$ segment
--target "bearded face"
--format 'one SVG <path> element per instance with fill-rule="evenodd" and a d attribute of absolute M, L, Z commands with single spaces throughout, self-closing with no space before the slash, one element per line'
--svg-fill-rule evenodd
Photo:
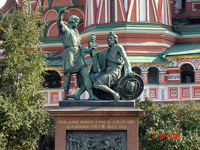
<path fill-rule="evenodd" d="M 114 45 L 115 45 L 115 40 L 113 36 L 108 36 L 107 41 L 107 42 L 110 48 L 111 47 Z"/>
<path fill-rule="evenodd" d="M 72 29 L 74 29 L 78 28 L 79 21 L 80 21 L 79 17 L 78 17 L 74 15 L 73 15 L 71 16 L 70 16 L 68 24 L 69 23 L 70 24 Z"/>
<path fill-rule="evenodd" d="M 78 18 L 74 18 L 73 23 L 73 28 L 78 28 L 79 20 Z"/>

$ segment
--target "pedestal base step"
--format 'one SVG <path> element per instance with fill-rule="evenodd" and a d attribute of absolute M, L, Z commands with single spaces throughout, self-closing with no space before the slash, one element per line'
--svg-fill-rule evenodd
<path fill-rule="evenodd" d="M 133 100 L 123 100 L 119 101 L 111 100 L 63 100 L 59 102 L 59 106 L 72 107 L 77 107 L 88 106 L 103 107 L 134 107 L 135 105 L 135 101 Z"/>

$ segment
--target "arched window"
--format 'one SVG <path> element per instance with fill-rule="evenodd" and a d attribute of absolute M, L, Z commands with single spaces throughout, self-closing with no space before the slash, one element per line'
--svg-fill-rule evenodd
<path fill-rule="evenodd" d="M 114 0 L 110 0 L 110 22 L 114 22 Z"/>
<path fill-rule="evenodd" d="M 134 72 L 140 75 L 141 77 L 141 69 L 137 67 L 133 67 L 132 70 Z"/>
<path fill-rule="evenodd" d="M 61 86 L 61 78 L 58 72 L 54 71 L 49 71 L 49 70 L 44 74 L 43 75 L 43 76 L 45 80 L 43 84 L 43 87 L 54 88 L 60 88 Z"/>
<path fill-rule="evenodd" d="M 183 65 L 182 65 L 180 69 L 181 77 L 181 83 L 194 83 L 195 79 L 194 75 L 194 71 L 193 67 L 189 64 L 185 64 Z"/>
<path fill-rule="evenodd" d="M 157 68 L 153 67 L 152 67 L 148 69 L 148 83 L 159 83 L 159 73 Z"/>

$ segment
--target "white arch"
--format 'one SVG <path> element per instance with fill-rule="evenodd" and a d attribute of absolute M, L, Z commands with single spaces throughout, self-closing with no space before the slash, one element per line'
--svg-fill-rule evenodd
<path fill-rule="evenodd" d="M 85 23 L 83 23 L 83 22 L 79 24 L 78 27 L 78 28 Z"/>
<path fill-rule="evenodd" d="M 160 69 L 156 66 L 151 66 L 146 70 L 148 71 L 147 76 L 147 81 L 148 83 L 160 83 Z M 155 80 L 157 82 L 152 82 L 153 81 L 152 79 L 151 82 L 148 80 L 150 79 L 148 78 L 152 76 L 150 74 L 154 72 L 148 70 L 152 68 L 156 68 L 157 70 L 157 74 L 156 72 L 157 76 L 156 79 L 154 75 L 153 78 L 157 80 Z"/>
<path fill-rule="evenodd" d="M 52 3 L 52 7 L 54 7 L 54 5 L 56 1 L 57 0 L 54 0 L 53 5 Z"/>
<path fill-rule="evenodd" d="M 49 28 L 49 30 L 47 32 L 47 37 L 49 37 L 49 33 L 52 27 L 56 24 L 58 23 L 56 22 L 54 22 Z"/>
<path fill-rule="evenodd" d="M 81 13 L 84 19 L 84 13 L 80 10 L 76 8 L 70 8 L 68 9 L 69 11 L 73 9 L 80 11 L 78 12 L 82 12 Z"/>
<path fill-rule="evenodd" d="M 161 70 L 158 66 L 149 66 L 147 70 L 147 72 L 150 68 L 154 68 L 158 69 L 159 73 Z"/>
<path fill-rule="evenodd" d="M 54 9 L 50 9 L 52 10 L 46 11 L 48 12 L 44 15 L 43 20 L 46 21 L 46 17 L 49 12 L 54 11 L 57 15 L 57 11 Z"/>
<path fill-rule="evenodd" d="M 180 77 L 181 83 L 186 83 L 188 82 L 183 80 L 185 79 L 186 81 L 186 75 L 183 74 L 181 70 L 181 67 L 184 65 L 188 64 L 192 66 L 193 67 L 193 71 L 190 72 L 193 73 L 189 76 L 191 76 L 191 80 L 190 83 L 194 83 L 195 81 L 195 70 L 196 68 L 194 64 L 193 66 L 193 63 L 189 61 L 185 62 L 180 62 L 178 66 L 180 71 Z"/>
<path fill-rule="evenodd" d="M 52 27 L 56 24 L 58 23 L 56 22 L 54 22 L 49 28 L 49 30 L 47 32 L 47 37 L 49 37 L 49 34 Z M 68 23 L 64 21 L 63 21 L 66 26 Z"/>
<path fill-rule="evenodd" d="M 179 62 L 177 66 L 178 66 L 180 69 L 182 65 L 189 64 L 193 67 L 194 71 L 196 68 L 196 67 L 193 63 L 193 62 L 186 60 L 187 61 L 183 61 Z"/>
<path fill-rule="evenodd" d="M 53 71 L 55 71 L 59 74 L 61 78 L 61 83 L 62 81 L 62 76 L 60 70 L 59 71 L 55 70 Z"/>

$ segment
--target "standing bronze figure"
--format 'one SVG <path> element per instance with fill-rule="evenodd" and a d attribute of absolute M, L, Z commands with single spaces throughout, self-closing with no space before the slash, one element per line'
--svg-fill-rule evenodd
<path fill-rule="evenodd" d="M 62 20 L 62 14 L 68 12 L 66 9 L 67 7 L 61 9 L 60 9 L 60 10 L 57 16 L 57 24 L 62 41 L 65 48 L 64 52 L 63 61 L 63 72 L 65 76 L 64 77 L 64 86 L 65 96 L 64 100 L 67 100 L 69 96 L 68 94 L 70 87 L 70 80 L 71 74 L 76 73 L 78 77 L 79 78 L 80 78 L 79 82 L 82 81 L 82 82 L 78 84 L 84 84 L 85 87 L 89 94 L 89 99 L 97 100 L 97 97 L 93 95 L 92 84 L 90 79 L 84 57 L 86 52 L 87 53 L 88 53 L 92 50 L 85 47 L 81 46 L 81 38 L 77 29 L 79 22 L 80 18 L 74 15 L 70 16 L 68 23 L 66 26 Z M 88 42 L 93 42 L 93 38 L 95 37 L 91 37 Z M 80 95 L 75 99 L 80 99 Z"/>

